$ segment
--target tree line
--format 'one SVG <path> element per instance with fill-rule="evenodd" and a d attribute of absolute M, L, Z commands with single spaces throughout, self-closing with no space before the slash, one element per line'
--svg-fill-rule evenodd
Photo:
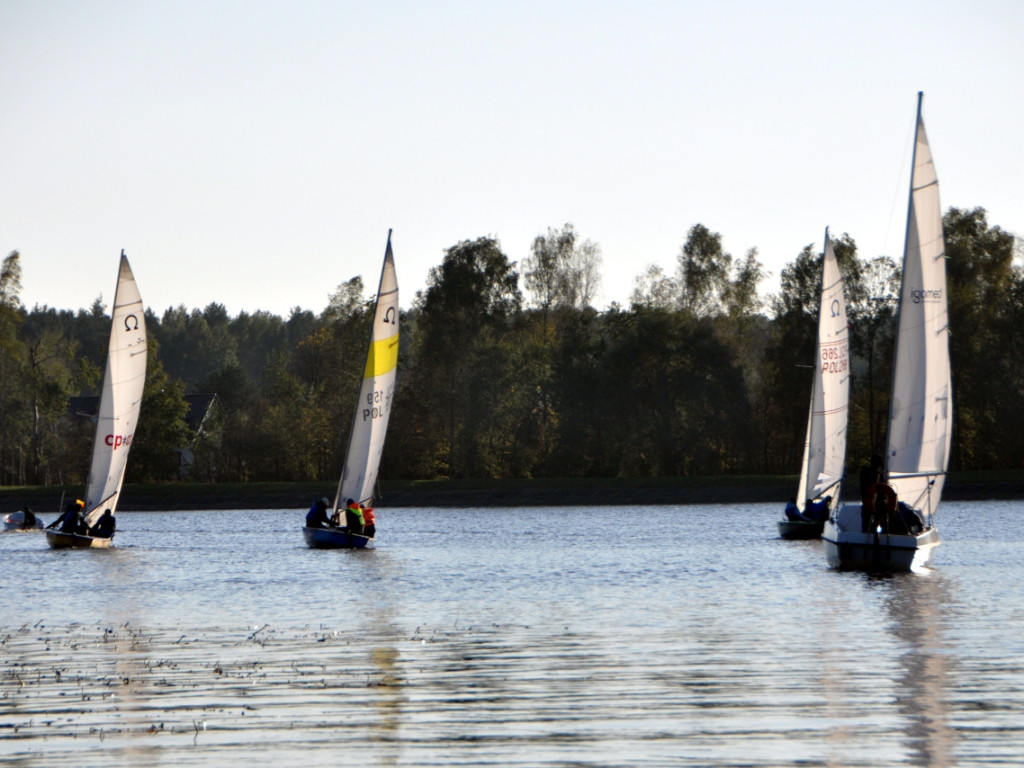
<path fill-rule="evenodd" d="M 821 256 L 808 245 L 781 272 L 779 293 L 764 298 L 757 292 L 766 275 L 754 248 L 738 259 L 722 249 L 722 236 L 699 223 L 690 228 L 671 275 L 653 265 L 637 276 L 629 304 L 596 311 L 591 305 L 600 282 L 601 249 L 568 224 L 536 237 L 529 257 L 515 265 L 491 236 L 450 246 L 402 318 L 398 386 L 382 468 L 382 478 L 641 477 L 797 473 L 801 458 L 815 351 Z M 128 481 L 323 481 L 337 479 L 362 367 L 373 300 L 359 276 L 340 285 L 320 314 L 295 308 L 286 319 L 266 312 L 229 314 L 221 304 L 146 313 L 150 350 L 145 394 L 128 470 Z M 951 209 L 944 215 L 955 406 L 952 470 L 1024 468 L 1024 440 L 1017 419 L 1024 409 L 1024 279 L 1018 239 L 988 222 L 985 209 Z M 0 484 L 83 484 L 94 426 L 69 408 L 75 396 L 97 394 L 110 321 L 99 299 L 87 310 L 27 309 L 20 303 L 20 253 L 11 252 L 0 270 Z M 845 284 L 851 331 L 852 376 L 848 452 L 850 470 L 884 449 L 900 266 L 891 256 L 862 258 L 846 233 L 833 241 Z M 202 427 L 190 420 L 187 392 L 216 395 Z"/>

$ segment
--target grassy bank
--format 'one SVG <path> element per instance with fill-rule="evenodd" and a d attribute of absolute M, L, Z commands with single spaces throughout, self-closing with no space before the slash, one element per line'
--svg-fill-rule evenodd
<path fill-rule="evenodd" d="M 796 476 L 711 476 L 671 478 L 590 478 L 403 481 L 387 480 L 376 503 L 383 507 L 470 507 L 559 506 L 781 502 L 793 494 L 798 480 Z M 334 495 L 335 483 L 192 483 L 126 484 L 118 508 L 123 511 L 198 509 L 306 509 L 314 498 Z M 1024 499 L 1024 471 L 951 473 L 944 495 L 945 499 Z M 19 486 L 0 488 L 0 511 L 11 511 L 27 505 L 44 514 L 58 512 L 62 499 L 82 498 L 83 486 Z M 844 498 L 854 498 L 857 492 L 855 479 L 846 483 Z"/>

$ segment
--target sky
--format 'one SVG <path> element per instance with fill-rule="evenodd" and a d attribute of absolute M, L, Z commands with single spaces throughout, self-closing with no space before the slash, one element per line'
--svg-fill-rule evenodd
<path fill-rule="evenodd" d="M 319 313 L 340 284 L 359 274 L 373 293 L 390 228 L 404 309 L 409 307 L 448 248 L 464 240 L 496 236 L 508 258 L 521 264 L 536 237 L 568 223 L 602 249 L 602 285 L 594 305 L 627 304 L 637 276 L 651 263 L 672 274 L 689 228 L 699 223 L 722 235 L 724 249 L 739 259 L 753 247 L 768 273 L 761 294 L 777 291 L 779 274 L 809 243 L 820 249 L 825 227 L 856 240 L 861 257 L 902 254 L 916 94 L 924 91 L 923 112 L 939 178 L 942 207 L 987 208 L 990 224 L 1024 235 L 1024 44 L 1024 3 L 1014 0 L 881 2 L 580 0 L 381 2 L 228 0 L 0 0 L 0 256 L 20 252 L 23 305 L 78 309 L 112 297 L 121 249 L 129 256 L 145 304 L 155 312 L 221 303 L 229 313 L 268 311 L 285 317 L 296 307 Z"/>

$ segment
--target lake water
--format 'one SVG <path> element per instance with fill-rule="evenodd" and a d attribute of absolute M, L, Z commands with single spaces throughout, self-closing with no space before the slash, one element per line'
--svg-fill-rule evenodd
<path fill-rule="evenodd" d="M 944 541 L 929 572 L 881 577 L 827 570 L 820 542 L 782 542 L 774 529 L 783 504 L 529 509 L 379 509 L 376 550 L 319 552 L 305 548 L 299 528 L 305 511 L 120 513 L 116 547 L 106 551 L 52 551 L 40 534 L 0 534 L 4 578 L 0 595 L 0 763 L 13 766 L 334 766 L 1016 766 L 1024 764 L 1024 502 L 944 503 L 937 522 Z"/>

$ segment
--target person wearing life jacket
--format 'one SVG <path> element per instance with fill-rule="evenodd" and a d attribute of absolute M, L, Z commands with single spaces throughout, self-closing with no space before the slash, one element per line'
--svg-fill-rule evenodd
<path fill-rule="evenodd" d="M 363 534 L 364 521 L 363 512 L 359 504 L 352 499 L 346 499 L 346 525 L 350 533 L 359 534 Z"/>
<path fill-rule="evenodd" d="M 363 534 L 368 537 L 373 538 L 375 535 L 375 516 L 373 508 L 362 507 L 364 525 Z"/>
<path fill-rule="evenodd" d="M 884 460 L 880 454 L 872 454 L 870 464 L 866 465 L 860 470 L 859 481 L 862 501 L 861 528 L 863 532 L 870 533 L 875 532 L 879 519 L 876 513 L 876 496 L 875 491 L 878 484 L 885 482 L 884 473 Z"/>

